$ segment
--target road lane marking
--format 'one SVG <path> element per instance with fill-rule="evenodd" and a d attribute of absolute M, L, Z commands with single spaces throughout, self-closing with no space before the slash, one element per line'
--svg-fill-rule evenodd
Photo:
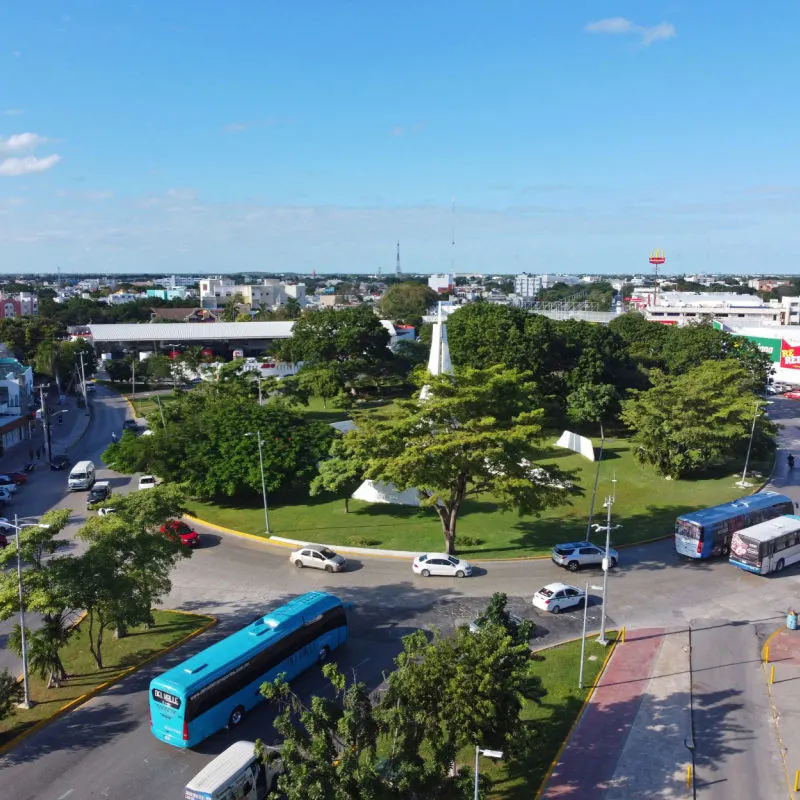
<path fill-rule="evenodd" d="M 58 799 L 59 800 L 63 800 L 73 793 L 75 789 L 69 789 L 68 791 L 61 795 Z"/>

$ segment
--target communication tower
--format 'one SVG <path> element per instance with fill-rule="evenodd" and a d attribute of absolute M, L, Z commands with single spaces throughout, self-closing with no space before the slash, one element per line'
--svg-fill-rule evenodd
<path fill-rule="evenodd" d="M 396 247 L 396 261 L 395 276 L 399 279 L 402 275 L 400 256 L 400 243 L 398 239 Z"/>

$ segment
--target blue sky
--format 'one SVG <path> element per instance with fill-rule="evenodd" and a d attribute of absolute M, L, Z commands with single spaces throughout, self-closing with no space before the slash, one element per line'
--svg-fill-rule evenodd
<path fill-rule="evenodd" d="M 364 0 L 237 0 L 41 1 L 0 4 L 0 271 L 170 271 L 199 273 L 241 271 L 392 271 L 399 238 L 404 271 L 508 272 L 642 272 L 654 247 L 667 251 L 666 273 L 708 271 L 795 272 L 800 243 L 797 78 L 800 66 L 796 37 L 800 8 L 794 0 L 759 5 L 750 0 L 661 2 L 586 0 L 409 0 L 393 4 Z"/>

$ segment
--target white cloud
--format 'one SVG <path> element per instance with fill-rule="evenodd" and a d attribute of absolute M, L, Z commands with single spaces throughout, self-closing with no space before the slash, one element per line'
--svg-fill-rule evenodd
<path fill-rule="evenodd" d="M 46 171 L 56 165 L 61 159 L 60 155 L 54 154 L 49 156 L 41 158 L 34 156 L 30 156 L 19 158 L 8 158 L 0 162 L 0 176 L 19 176 Z"/>
<path fill-rule="evenodd" d="M 46 138 L 34 133 L 26 132 L 27 133 L 16 134 L 4 139 L 0 139 L 0 155 L 9 155 L 32 151 L 48 141 Z"/>
<path fill-rule="evenodd" d="M 586 33 L 609 35 L 633 35 L 639 37 L 642 45 L 646 47 L 657 41 L 665 40 L 675 37 L 677 33 L 675 26 L 670 23 L 664 22 L 651 26 L 643 26 L 621 17 L 603 19 L 587 24 L 584 29 Z"/>

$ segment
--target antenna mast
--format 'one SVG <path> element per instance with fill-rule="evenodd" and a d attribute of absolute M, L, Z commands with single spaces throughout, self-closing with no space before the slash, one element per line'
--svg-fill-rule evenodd
<path fill-rule="evenodd" d="M 455 253 L 455 199 L 453 196 L 451 209 L 452 213 L 451 230 L 451 274 L 455 277 L 454 273 Z"/>
<path fill-rule="evenodd" d="M 401 278 L 402 274 L 400 256 L 400 243 L 398 239 L 396 247 L 396 263 L 395 274 L 397 278 Z"/>

